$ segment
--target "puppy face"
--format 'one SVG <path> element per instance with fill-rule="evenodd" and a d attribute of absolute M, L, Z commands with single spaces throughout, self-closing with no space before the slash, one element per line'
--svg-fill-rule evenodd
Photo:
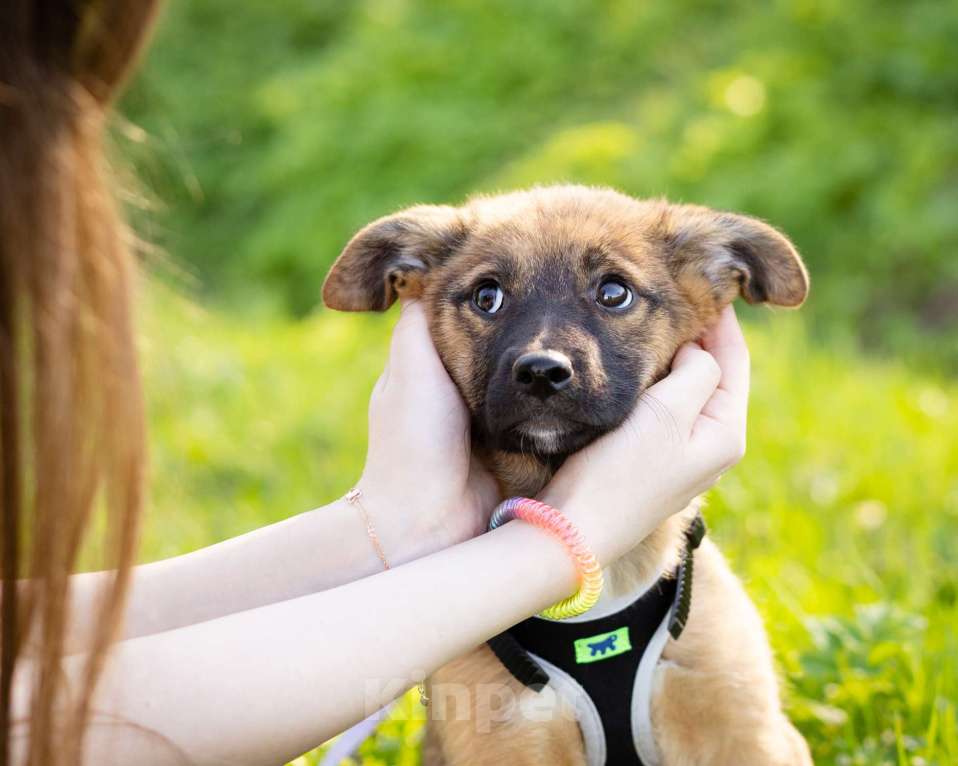
<path fill-rule="evenodd" d="M 783 235 L 757 220 L 696 207 L 637 201 L 612 191 L 577 187 L 553 187 L 473 200 L 462 207 L 419 206 L 372 223 L 354 236 L 328 275 L 322 296 L 329 307 L 342 310 L 385 310 L 398 295 L 423 298 L 437 349 L 472 412 L 475 440 L 494 451 L 529 454 L 547 462 L 563 458 L 623 422 L 643 390 L 664 374 L 679 344 L 698 337 L 725 305 L 741 293 L 747 301 L 797 307 L 807 295 L 808 278 L 797 252 Z"/>

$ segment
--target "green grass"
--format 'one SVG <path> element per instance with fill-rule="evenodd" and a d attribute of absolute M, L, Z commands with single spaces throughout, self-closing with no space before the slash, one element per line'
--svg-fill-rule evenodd
<path fill-rule="evenodd" d="M 869 360 L 835 342 L 825 347 L 806 331 L 802 315 L 748 312 L 747 332 L 753 355 L 754 382 L 747 458 L 712 491 L 707 515 L 711 529 L 762 612 L 782 666 L 790 714 L 809 739 L 819 764 L 958 764 L 958 566 L 958 384 L 896 363 Z M 207 311 L 163 289 L 150 289 L 144 305 L 144 352 L 152 429 L 153 503 L 145 533 L 144 558 L 177 554 L 323 504 L 347 489 L 359 474 L 364 454 L 366 399 L 383 362 L 391 318 L 320 313 L 301 320 L 254 320 L 238 314 Z M 387 724 L 363 750 L 362 764 L 415 764 L 419 722 L 408 699 L 405 717 Z"/>
<path fill-rule="evenodd" d="M 124 145 L 162 209 L 150 216 L 148 233 L 194 273 L 204 294 L 244 307 L 283 307 L 302 316 L 315 306 L 319 281 L 351 233 L 373 218 L 414 202 L 455 202 L 473 191 L 560 180 L 612 185 L 637 196 L 662 196 L 756 214 L 787 231 L 805 255 L 817 284 L 806 313 L 817 326 L 840 327 L 873 347 L 921 358 L 928 365 L 958 369 L 958 259 L 958 202 L 958 67 L 953 66 L 958 6 L 936 0 L 773 0 L 675 0 L 664 4 L 622 0 L 278 0 L 237 4 L 231 0 L 172 0 L 144 70 L 123 106 L 146 141 Z"/>
<path fill-rule="evenodd" d="M 782 664 L 790 709 L 822 764 L 957 764 L 958 594 L 958 291 L 958 69 L 954 65 L 958 6 L 934 0 L 820 0 L 635 2 L 631 0 L 278 0 L 240 4 L 226 0 L 171 0 L 142 73 L 121 106 L 136 127 L 117 130 L 118 149 L 133 162 L 151 211 L 134 211 L 138 232 L 170 253 L 171 273 L 207 310 L 154 286 L 148 290 L 143 315 L 153 453 L 153 507 L 144 543 L 145 558 L 175 555 L 323 503 L 345 491 L 359 474 L 364 452 L 366 398 L 383 362 L 390 318 L 312 314 L 326 269 L 353 231 L 375 217 L 414 202 L 456 202 L 471 193 L 560 180 L 615 186 L 640 197 L 658 195 L 756 214 L 788 232 L 803 253 L 813 275 L 812 297 L 799 316 L 748 312 L 755 376 L 749 455 L 713 492 L 708 517 L 713 531 L 762 611 Z M 414 718 L 390 722 L 364 750 L 364 763 L 414 763 L 420 723 Z"/>

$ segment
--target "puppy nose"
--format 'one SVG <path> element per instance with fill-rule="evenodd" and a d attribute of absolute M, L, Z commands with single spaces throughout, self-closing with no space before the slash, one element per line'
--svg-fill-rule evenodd
<path fill-rule="evenodd" d="M 513 378 L 522 390 L 531 395 L 543 400 L 564 388 L 572 380 L 573 370 L 570 359 L 558 351 L 536 351 L 521 355 L 513 365 Z"/>

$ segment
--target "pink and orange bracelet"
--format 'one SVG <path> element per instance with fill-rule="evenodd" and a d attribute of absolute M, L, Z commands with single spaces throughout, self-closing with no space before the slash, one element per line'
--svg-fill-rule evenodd
<path fill-rule="evenodd" d="M 489 530 L 494 529 L 516 518 L 548 531 L 562 542 L 574 560 L 579 574 L 579 588 L 577 592 L 542 611 L 540 616 L 556 620 L 566 619 L 580 615 L 592 608 L 597 602 L 603 586 L 603 576 L 598 560 L 589 548 L 579 530 L 557 509 L 535 500 L 521 497 L 514 497 L 504 501 L 494 510 L 489 523 Z"/>

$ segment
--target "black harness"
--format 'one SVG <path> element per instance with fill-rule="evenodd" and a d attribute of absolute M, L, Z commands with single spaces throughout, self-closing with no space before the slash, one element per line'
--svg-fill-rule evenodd
<path fill-rule="evenodd" d="M 535 617 L 526 620 L 488 641 L 489 646 L 512 675 L 525 686 L 539 692 L 550 680 L 549 674 L 535 658 L 540 658 L 562 670 L 574 680 L 591 700 L 600 719 L 605 740 L 606 763 L 618 766 L 644 766 L 636 749 L 632 721 L 633 692 L 640 663 L 656 631 L 668 615 L 668 631 L 673 639 L 678 639 L 684 628 L 690 608 L 693 567 L 693 552 L 700 544 L 706 532 L 704 520 L 698 513 L 685 532 L 685 546 L 681 561 L 675 570 L 664 575 L 634 601 L 614 614 L 583 622 L 558 622 Z"/>

